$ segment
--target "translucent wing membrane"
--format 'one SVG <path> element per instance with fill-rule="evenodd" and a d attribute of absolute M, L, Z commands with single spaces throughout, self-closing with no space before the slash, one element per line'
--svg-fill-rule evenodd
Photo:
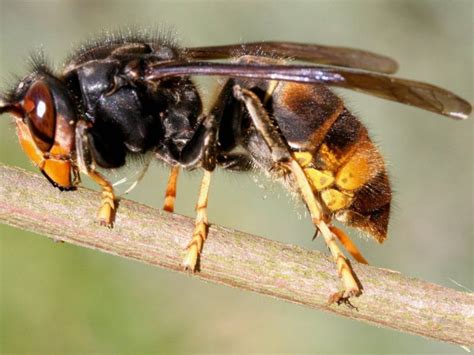
<path fill-rule="evenodd" d="M 349 48 L 287 42 L 253 42 L 253 43 L 225 45 L 221 46 L 198 47 L 186 49 L 186 55 L 192 59 L 210 60 L 211 59 L 223 59 L 246 54 L 253 54 L 263 56 L 271 56 L 289 58 L 315 63 L 363 69 L 383 73 L 393 73 L 397 71 L 398 65 L 396 61 L 388 57 L 363 50 Z"/>
<path fill-rule="evenodd" d="M 171 62 L 173 63 L 151 64 L 145 71 L 144 80 L 157 80 L 168 77 L 187 76 L 222 76 L 274 80 L 289 81 L 305 83 L 321 84 L 349 89 L 361 92 L 389 100 L 417 107 L 456 119 L 466 119 L 471 111 L 471 105 L 463 99 L 449 91 L 430 84 L 398 78 L 383 74 L 348 68 L 326 66 L 322 65 L 308 66 L 282 65 L 265 65 L 243 64 L 200 62 Z"/>

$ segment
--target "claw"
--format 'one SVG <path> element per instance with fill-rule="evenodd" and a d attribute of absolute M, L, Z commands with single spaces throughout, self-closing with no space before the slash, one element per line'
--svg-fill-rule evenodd
<path fill-rule="evenodd" d="M 331 305 L 335 303 L 338 305 L 344 304 L 346 306 L 350 309 L 354 309 L 358 312 L 358 308 L 351 303 L 350 300 L 351 297 L 356 297 L 360 295 L 361 294 L 360 290 L 351 290 L 349 293 L 346 289 L 346 291 L 340 291 L 335 293 L 329 297 L 328 301 L 328 305 Z"/>
<path fill-rule="evenodd" d="M 194 239 L 187 245 L 186 249 L 186 253 L 182 263 L 182 265 L 186 271 L 187 270 L 194 272 L 196 271 L 196 268 L 197 262 L 199 258 L 198 246 Z"/>

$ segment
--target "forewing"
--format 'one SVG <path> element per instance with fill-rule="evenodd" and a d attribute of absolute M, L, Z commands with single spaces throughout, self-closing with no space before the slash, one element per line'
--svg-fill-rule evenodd
<path fill-rule="evenodd" d="M 264 56 L 290 58 L 320 64 L 332 65 L 355 68 L 384 73 L 393 73 L 397 71 L 398 65 L 396 61 L 388 57 L 363 50 L 349 48 L 289 42 L 252 42 L 254 43 L 234 44 L 219 46 L 197 47 L 186 49 L 186 53 L 189 58 L 197 60 L 225 59 L 248 54 Z"/>
<path fill-rule="evenodd" d="M 158 63 L 150 65 L 145 69 L 144 80 L 158 80 L 168 77 L 191 76 L 221 76 L 288 81 L 329 85 L 354 90 L 393 101 L 417 107 L 456 119 L 466 119 L 471 111 L 471 105 L 465 100 L 445 89 L 429 84 L 356 69 L 318 65 L 319 66 L 265 65 L 201 62 L 173 62 L 162 64 Z"/>

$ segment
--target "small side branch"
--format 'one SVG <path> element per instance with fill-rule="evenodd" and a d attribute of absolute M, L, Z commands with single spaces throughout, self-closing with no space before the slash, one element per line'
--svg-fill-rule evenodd
<path fill-rule="evenodd" d="M 474 346 L 474 294 L 457 291 L 416 279 L 391 271 L 354 263 L 353 267 L 364 287 L 364 295 L 351 301 L 358 310 L 347 307 L 327 304 L 328 296 L 336 292 L 339 282 L 334 265 L 328 255 L 273 241 L 213 225 L 209 231 L 209 237 L 202 254 L 201 271 L 194 276 L 210 281 L 263 294 L 309 307 L 325 310 L 350 318 L 446 342 L 469 346 Z M 128 200 L 120 201 L 114 229 L 103 228 L 95 223 L 96 208 L 100 199 L 100 193 L 81 188 L 75 192 L 60 192 L 53 188 L 39 175 L 0 165 L 0 222 L 70 243 L 177 271 L 184 272 L 180 266 L 185 249 L 194 228 L 194 219 L 160 211 Z"/>

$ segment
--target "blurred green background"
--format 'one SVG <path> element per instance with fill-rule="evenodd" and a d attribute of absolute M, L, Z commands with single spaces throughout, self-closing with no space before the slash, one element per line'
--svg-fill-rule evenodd
<path fill-rule="evenodd" d="M 193 278 L 77 247 L 62 244 L 5 226 L 0 226 L 0 352 L 5 353 L 300 353 L 465 353 L 461 348 L 364 324 L 246 292 L 201 282 Z M 3 86 L 11 80 L 12 74 L 25 75 L 28 55 L 41 45 L 58 68 L 73 46 L 101 30 L 139 24 L 149 29 L 164 25 L 175 30 L 181 43 L 192 46 L 264 40 L 285 40 L 363 48 L 395 57 L 400 63 L 399 76 L 428 82 L 448 88 L 473 102 L 473 5 L 470 1 L 129 1 L 0 1 L 0 79 Z M 361 239 L 356 241 L 371 263 L 453 288 L 473 288 L 473 119 L 459 123 L 428 112 L 342 90 L 348 105 L 366 124 L 387 160 L 395 193 L 389 240 L 382 246 Z M 313 229 L 300 203 L 290 199 L 282 187 L 269 184 L 263 177 L 217 172 L 211 186 L 209 212 L 211 222 L 308 248 L 326 249 L 321 241 L 311 242 Z M 18 146 L 14 128 L 7 116 L 0 119 L 0 159 L 2 163 L 36 171 Z M 153 166 L 142 183 L 128 197 L 156 207 L 161 207 L 167 173 L 163 166 Z M 176 212 L 192 216 L 201 174 L 193 173 L 181 177 Z"/>

